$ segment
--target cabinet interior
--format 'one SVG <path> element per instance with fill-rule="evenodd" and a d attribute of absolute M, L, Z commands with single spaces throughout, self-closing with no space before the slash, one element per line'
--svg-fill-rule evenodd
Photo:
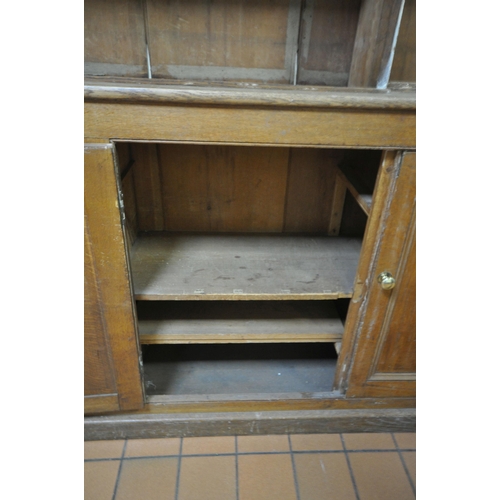
<path fill-rule="evenodd" d="M 85 75 L 161 79 L 177 82 L 230 82 L 235 85 L 305 85 L 342 87 L 351 86 L 375 86 L 375 80 L 358 77 L 379 57 L 386 73 L 391 72 L 390 81 L 415 82 L 415 0 L 406 0 L 402 17 L 399 12 L 399 3 L 363 2 L 359 0 L 161 0 L 115 0 L 111 1 L 85 0 Z M 366 43 L 371 37 L 377 45 L 366 61 Z M 398 45 L 392 47 L 393 34 L 398 33 Z M 380 51 L 386 38 L 386 51 Z"/>
<path fill-rule="evenodd" d="M 381 155 L 381 151 L 251 146 L 116 142 L 117 174 L 121 194 L 139 337 L 143 352 L 145 390 L 148 396 L 327 392 L 333 390 L 337 354 L 341 345 L 367 220 L 370 211 Z"/>

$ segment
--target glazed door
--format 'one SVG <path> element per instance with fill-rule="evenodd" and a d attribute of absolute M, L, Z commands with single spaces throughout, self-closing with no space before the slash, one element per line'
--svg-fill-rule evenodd
<path fill-rule="evenodd" d="M 94 413 L 138 409 L 143 406 L 143 392 L 139 362 L 139 352 L 135 329 L 134 312 L 116 180 L 112 144 L 85 144 L 85 203 L 84 226 L 85 261 L 85 299 L 84 318 L 85 348 L 84 399 L 85 413 Z"/>
<path fill-rule="evenodd" d="M 415 397 L 416 355 L 416 240 L 415 222 L 416 192 L 416 154 L 412 152 L 386 154 L 380 175 L 386 177 L 388 191 L 376 201 L 381 208 L 379 220 L 370 222 L 377 225 L 377 236 L 368 276 L 369 287 L 360 307 L 357 331 L 357 346 L 353 353 L 353 362 L 346 393 L 346 397 Z"/>

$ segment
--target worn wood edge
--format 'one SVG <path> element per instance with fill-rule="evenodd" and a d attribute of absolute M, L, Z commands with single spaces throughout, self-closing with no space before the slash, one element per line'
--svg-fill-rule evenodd
<path fill-rule="evenodd" d="M 139 334 L 140 344 L 220 344 L 249 343 L 314 343 L 326 343 L 338 341 L 342 340 L 342 334 L 317 333 L 297 334 L 267 334 L 263 333 L 253 334 L 221 334 L 217 335 L 207 334 L 193 334 L 180 335 L 170 334 Z"/>
<path fill-rule="evenodd" d="M 160 144 L 173 144 L 196 145 L 212 145 L 231 146 L 254 147 L 276 147 L 297 148 L 320 149 L 341 149 L 345 150 L 360 149 L 383 150 L 389 150 L 394 149 L 399 150 L 403 149 L 411 151 L 417 148 L 413 146 L 406 146 L 403 148 L 400 146 L 394 146 L 374 145 L 365 147 L 356 145 L 341 145 L 319 144 L 297 143 L 282 144 L 263 142 L 247 142 L 225 141 L 207 141 L 185 140 L 176 140 L 156 139 L 152 140 L 144 139 L 110 138 L 105 142 L 120 143 L 137 143 Z"/>
<path fill-rule="evenodd" d="M 132 411 L 135 413 L 196 413 L 219 412 L 280 411 L 330 410 L 397 408 L 416 408 L 416 398 L 395 398 L 390 396 L 383 398 L 376 397 L 370 398 L 347 398 L 338 392 L 324 393 L 279 393 L 232 395 L 215 395 L 147 396 L 144 408 Z"/>
<path fill-rule="evenodd" d="M 416 432 L 416 409 L 408 409 L 348 410 L 336 410 L 245 412 L 200 413 L 194 414 L 145 414 L 86 417 L 84 424 L 84 440 L 106 440 L 175 437 L 204 436 L 316 433 L 384 432 Z"/>
<path fill-rule="evenodd" d="M 90 395 L 84 397 L 84 412 L 87 414 L 102 413 L 109 412 L 113 407 L 117 412 L 120 408 L 118 394 L 112 393 L 114 394 Z"/>
<path fill-rule="evenodd" d="M 313 293 L 295 294 L 297 293 L 255 294 L 238 293 L 230 294 L 173 294 L 135 294 L 135 300 L 149 300 L 153 301 L 164 300 L 217 300 L 271 300 L 335 300 L 341 298 L 352 298 L 352 292 L 333 292 L 331 293 Z"/>
<path fill-rule="evenodd" d="M 275 106 L 290 107 L 383 109 L 406 110 L 416 110 L 416 94 L 412 89 L 406 90 L 385 90 L 369 89 L 357 90 L 338 88 L 331 88 L 327 90 L 283 88 L 278 89 L 266 88 L 238 88 L 148 84 L 144 80 L 137 83 L 119 83 L 112 81 L 86 79 L 84 85 L 84 101 L 102 101 L 140 103 L 171 103 L 201 105 Z"/>

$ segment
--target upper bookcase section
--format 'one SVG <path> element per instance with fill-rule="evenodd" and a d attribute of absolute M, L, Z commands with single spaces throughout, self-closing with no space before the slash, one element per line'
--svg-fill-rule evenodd
<path fill-rule="evenodd" d="M 389 82 L 415 82 L 415 0 L 106 0 L 85 0 L 85 75 L 165 79 L 169 80 L 274 84 L 345 87 L 365 87 L 386 88 Z"/>

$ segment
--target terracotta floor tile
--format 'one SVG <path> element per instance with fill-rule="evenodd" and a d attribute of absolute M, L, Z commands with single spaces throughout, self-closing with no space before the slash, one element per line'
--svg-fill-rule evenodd
<path fill-rule="evenodd" d="M 112 500 L 120 461 L 100 461 L 98 462 L 86 462 L 84 465 L 84 500 Z"/>
<path fill-rule="evenodd" d="M 175 455 L 179 454 L 180 448 L 180 438 L 161 438 L 157 439 L 140 439 L 128 440 L 127 443 L 125 453 L 125 457 L 157 456 L 170 455 Z"/>
<path fill-rule="evenodd" d="M 347 450 L 359 450 L 382 449 L 395 449 L 395 445 L 390 433 L 347 433 L 343 434 L 344 442 Z"/>
<path fill-rule="evenodd" d="M 273 452 L 280 451 L 289 452 L 290 450 L 288 438 L 288 435 L 261 435 L 257 436 L 238 436 L 238 453 L 251 452 Z"/>
<path fill-rule="evenodd" d="M 399 448 L 402 449 L 416 449 L 416 433 L 393 433 Z"/>
<path fill-rule="evenodd" d="M 137 500 L 141 499 L 154 500 L 173 500 L 175 497 L 176 483 L 178 467 L 178 458 L 151 458 L 147 459 L 138 459 L 124 460 L 122 465 L 116 497 L 116 500 Z"/>
<path fill-rule="evenodd" d="M 346 458 L 344 453 L 335 454 L 317 453 L 313 454 L 300 454 L 294 456 L 296 470 L 299 489 L 301 499 L 308 500 L 356 500 L 355 491 L 352 482 Z"/>
<path fill-rule="evenodd" d="M 413 481 L 414 486 L 416 486 L 416 452 L 401 452 L 404 461 L 408 471 Z"/>
<path fill-rule="evenodd" d="M 360 500 L 409 500 L 415 498 L 409 481 L 397 452 L 368 452 L 364 453 L 349 453 L 349 457 Z"/>
<path fill-rule="evenodd" d="M 327 450 L 343 450 L 341 439 L 339 434 L 300 434 L 296 435 L 291 435 L 292 451 L 305 451 L 318 450 L 322 451 Z"/>
<path fill-rule="evenodd" d="M 235 436 L 216 436 L 214 437 L 188 437 L 183 439 L 182 451 L 182 455 L 207 454 L 235 453 Z"/>
<path fill-rule="evenodd" d="M 270 455 L 238 455 L 238 462 L 239 494 L 239 500 L 296 500 L 296 494 L 291 457 L 289 454 L 277 455 L 268 454 Z"/>
<path fill-rule="evenodd" d="M 84 458 L 87 459 L 118 458 L 121 458 L 124 444 L 125 440 L 105 440 L 103 441 L 85 441 L 84 446 Z"/>
<path fill-rule="evenodd" d="M 236 456 L 182 457 L 181 466 L 178 500 L 236 500 Z"/>

